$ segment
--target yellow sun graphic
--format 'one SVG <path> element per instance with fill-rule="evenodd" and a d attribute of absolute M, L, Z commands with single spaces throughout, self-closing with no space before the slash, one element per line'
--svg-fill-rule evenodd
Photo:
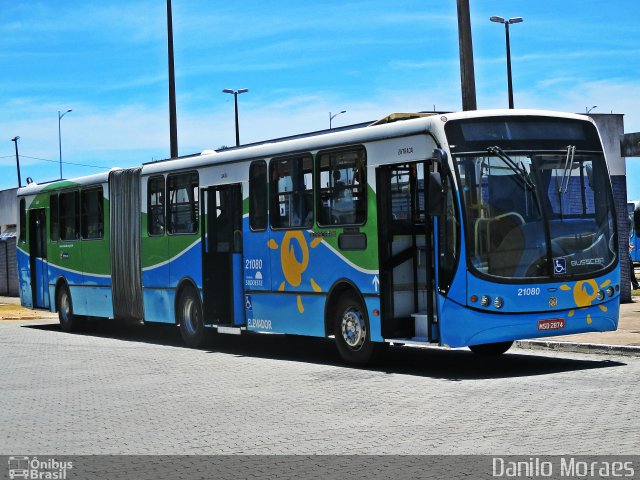
<path fill-rule="evenodd" d="M 584 310 L 588 307 L 592 305 L 593 302 L 597 297 L 599 289 L 596 281 L 592 279 L 589 280 L 577 281 L 573 289 L 573 296 L 577 306 L 580 310 Z M 571 290 L 571 286 L 565 284 L 560 286 L 561 290 L 567 291 Z M 605 288 L 612 282 L 610 280 L 606 280 L 603 284 L 600 285 L 600 289 Z M 601 311 L 605 312 L 607 311 L 607 307 L 603 305 L 598 305 Z M 568 317 L 573 317 L 575 310 L 573 309 L 568 312 Z M 587 314 L 587 323 L 590 324 L 592 323 L 591 315 Z"/>
<path fill-rule="evenodd" d="M 309 247 L 302 231 L 289 231 L 285 233 L 281 246 L 280 247 L 274 239 L 269 239 L 268 247 L 274 250 L 280 248 L 280 256 L 282 269 L 285 279 L 279 286 L 278 291 L 284 291 L 286 283 L 294 287 L 300 286 L 302 279 L 302 274 L 307 269 L 309 261 Z M 297 242 L 302 253 L 302 257 L 300 260 L 296 257 L 294 248 L 292 244 L 294 240 Z M 315 282 L 313 278 L 310 278 L 310 285 L 314 292 L 321 292 L 320 286 Z M 301 296 L 297 295 L 297 306 L 300 313 L 304 312 Z M 311 241 L 311 248 L 316 248 L 321 242 L 322 238 L 316 238 Z"/>

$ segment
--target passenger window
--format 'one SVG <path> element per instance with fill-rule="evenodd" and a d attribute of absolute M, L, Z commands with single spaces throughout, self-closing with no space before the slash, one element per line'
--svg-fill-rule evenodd
<path fill-rule="evenodd" d="M 250 167 L 249 178 L 249 214 L 250 228 L 254 231 L 265 230 L 267 225 L 268 204 L 267 199 L 267 169 L 265 161 L 253 161 Z"/>
<path fill-rule="evenodd" d="M 151 236 L 163 235 L 165 231 L 165 226 L 164 183 L 164 177 L 161 176 L 149 178 L 147 188 L 147 220 L 148 234 Z"/>
<path fill-rule="evenodd" d="M 50 196 L 50 241 L 58 241 L 59 237 L 59 217 L 58 206 L 58 194 L 54 194 Z"/>
<path fill-rule="evenodd" d="M 80 218 L 79 213 L 79 191 L 74 191 L 60 194 L 59 199 L 60 233 L 60 238 L 63 240 L 74 240 L 78 239 Z"/>
<path fill-rule="evenodd" d="M 82 214 L 81 231 L 81 235 L 83 239 L 99 239 L 103 238 L 104 234 L 103 230 L 104 226 L 103 203 L 103 192 L 102 187 L 83 190 L 81 196 Z"/>
<path fill-rule="evenodd" d="M 320 154 L 317 159 L 317 172 L 319 184 L 318 209 L 318 224 L 322 226 L 349 225 L 363 224 L 366 220 L 366 190 L 365 167 L 366 161 L 364 148 L 324 153 Z"/>
<path fill-rule="evenodd" d="M 199 212 L 198 207 L 198 176 L 195 172 L 168 176 L 169 211 L 168 212 L 168 233 L 173 234 L 192 234 L 198 231 Z"/>
<path fill-rule="evenodd" d="M 25 199 L 21 199 L 19 206 L 19 229 L 20 227 L 19 240 L 21 242 L 26 242 L 26 203 Z"/>
<path fill-rule="evenodd" d="M 271 188 L 271 224 L 273 228 L 307 228 L 313 226 L 312 160 L 310 156 L 302 156 L 293 158 L 272 160 L 270 164 Z"/>

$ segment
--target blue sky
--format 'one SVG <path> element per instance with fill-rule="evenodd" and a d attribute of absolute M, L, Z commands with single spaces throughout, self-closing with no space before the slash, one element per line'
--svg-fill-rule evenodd
<path fill-rule="evenodd" d="M 240 96 L 241 139 L 243 143 L 327 128 L 329 112 L 348 111 L 334 120 L 334 126 L 380 118 L 392 112 L 461 109 L 456 9 L 456 0 L 254 1 L 215 2 L 203 0 L 173 0 L 179 153 L 183 155 L 234 144 L 233 97 L 220 92 L 224 88 L 250 88 L 250 92 Z M 65 178 L 99 172 L 113 166 L 129 166 L 169 156 L 165 0 L 86 0 L 0 1 L 0 189 L 17 185 L 13 137 L 19 134 L 22 175 L 38 182 L 58 178 L 58 110 L 74 109 L 62 121 L 62 161 L 88 166 L 64 164 Z M 511 29 L 512 64 L 516 107 L 582 112 L 597 104 L 596 113 L 625 113 L 625 132 L 640 132 L 640 4 L 635 0 L 617 0 L 606 5 L 596 0 L 503 0 L 470 0 L 479 109 L 507 106 L 504 27 L 488 21 L 491 15 L 525 18 Z M 640 159 L 627 161 L 629 198 L 640 198 Z"/>

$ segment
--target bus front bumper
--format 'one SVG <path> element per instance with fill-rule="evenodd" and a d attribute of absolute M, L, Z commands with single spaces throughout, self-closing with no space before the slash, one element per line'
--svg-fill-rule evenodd
<path fill-rule="evenodd" d="M 447 299 L 442 304 L 440 330 L 441 344 L 451 347 L 459 347 L 516 340 L 594 332 L 616 331 L 618 325 L 619 311 L 619 295 L 610 301 L 599 305 L 581 308 L 531 313 L 496 313 L 472 309 Z"/>

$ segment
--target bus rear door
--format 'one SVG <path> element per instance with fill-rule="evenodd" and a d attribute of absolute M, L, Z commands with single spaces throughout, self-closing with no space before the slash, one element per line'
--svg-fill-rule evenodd
<path fill-rule="evenodd" d="M 207 324 L 226 325 L 241 325 L 245 324 L 243 295 L 242 234 L 242 190 L 240 184 L 214 186 L 202 190 L 203 199 L 202 203 L 204 223 L 202 244 L 203 258 L 203 298 L 204 314 Z"/>
<path fill-rule="evenodd" d="M 30 272 L 33 306 L 39 308 L 49 308 L 48 270 L 47 251 L 46 222 L 46 216 L 45 209 L 34 209 L 29 211 L 29 230 L 30 244 L 29 248 L 30 260 Z"/>

